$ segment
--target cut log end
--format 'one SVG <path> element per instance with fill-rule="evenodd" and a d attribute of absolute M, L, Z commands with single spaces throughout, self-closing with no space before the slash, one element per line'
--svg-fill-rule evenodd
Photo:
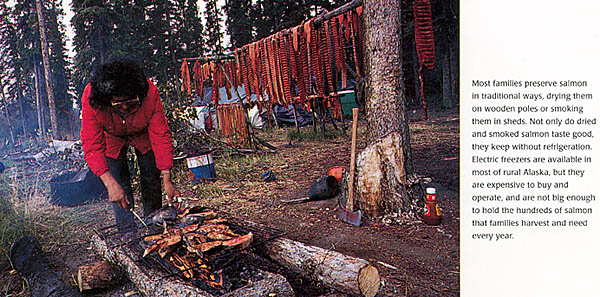
<path fill-rule="evenodd" d="M 83 292 L 85 290 L 97 289 L 110 287 L 119 283 L 120 279 L 117 273 L 113 269 L 109 263 L 105 261 L 101 261 L 88 265 L 83 265 L 79 267 L 78 272 L 77 278 L 80 292 Z"/>
<path fill-rule="evenodd" d="M 359 273 L 358 280 L 360 290 L 363 296 L 370 297 L 374 297 L 378 292 L 380 287 L 381 281 L 378 270 L 374 266 L 370 265 L 367 265 L 361 269 Z"/>

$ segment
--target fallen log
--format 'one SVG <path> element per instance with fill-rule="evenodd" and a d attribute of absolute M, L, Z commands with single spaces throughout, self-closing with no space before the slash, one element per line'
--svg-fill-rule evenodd
<path fill-rule="evenodd" d="M 25 235 L 13 243 L 10 251 L 9 258 L 12 266 L 26 281 L 31 292 L 31 297 L 79 297 L 83 296 L 77 290 L 63 282 L 54 271 L 51 270 L 37 239 L 29 235 Z"/>
<path fill-rule="evenodd" d="M 120 278 L 118 274 L 114 271 L 112 267 L 108 262 L 104 261 L 100 261 L 87 265 L 83 265 L 78 268 L 77 278 L 80 292 L 86 290 L 108 288 L 112 286 L 116 285 L 120 283 Z"/>
<path fill-rule="evenodd" d="M 284 238 L 279 238 L 266 243 L 263 248 L 266 255 L 270 257 L 273 261 L 286 268 L 318 282 L 327 287 L 332 288 L 340 292 L 354 296 L 363 296 L 372 297 L 376 295 L 379 290 L 381 280 L 378 270 L 367 261 L 362 259 L 345 255 L 338 252 L 304 244 L 299 242 Z"/>

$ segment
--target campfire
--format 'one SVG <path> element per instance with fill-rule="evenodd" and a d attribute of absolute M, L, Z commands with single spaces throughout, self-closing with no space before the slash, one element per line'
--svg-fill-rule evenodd
<path fill-rule="evenodd" d="M 223 273 L 223 268 L 217 270 L 213 269 L 209 263 L 215 262 L 215 259 L 225 253 L 231 254 L 237 251 L 247 248 L 253 242 L 253 233 L 237 228 L 239 233 L 234 232 L 235 225 L 230 225 L 228 219 L 218 215 L 215 211 L 202 208 L 188 208 L 178 211 L 174 218 L 168 214 L 172 209 L 160 210 L 150 217 L 149 222 L 155 224 L 154 228 L 150 224 L 149 229 L 157 230 L 156 224 L 161 223 L 162 233 L 144 236 L 142 245 L 147 246 L 144 251 L 142 257 L 146 257 L 152 254 L 157 254 L 161 259 L 166 260 L 179 270 L 175 274 L 180 275 L 202 288 L 209 288 L 203 282 L 216 291 L 222 291 L 228 282 L 224 282 Z"/>
<path fill-rule="evenodd" d="M 94 248 L 110 262 L 121 267 L 143 296 L 276 296 L 283 297 L 295 295 L 289 282 L 280 272 L 288 276 L 301 275 L 326 287 L 355 296 L 374 296 L 379 289 L 380 279 L 377 269 L 364 260 L 321 248 L 307 245 L 281 237 L 284 233 L 279 230 L 223 214 L 207 208 L 195 207 L 178 210 L 172 207 L 162 209 L 145 218 L 143 224 L 130 228 L 131 232 L 121 233 L 113 225 L 102 229 L 92 238 Z"/>
<path fill-rule="evenodd" d="M 227 294 L 238 295 L 237 291 L 244 287 L 260 285 L 270 291 L 278 291 L 268 287 L 272 285 L 291 288 L 285 279 L 260 270 L 243 259 L 243 254 L 248 247 L 283 235 L 282 231 L 266 227 L 247 226 L 245 222 L 207 208 L 197 207 L 179 209 L 168 207 L 156 211 L 144 219 L 144 223 L 127 229 L 131 232 L 122 233 L 117 231 L 113 225 L 97 231 L 105 255 L 110 252 L 117 258 L 120 266 L 125 266 L 131 278 L 144 278 L 137 282 L 144 286 L 148 286 L 146 295 L 172 294 L 174 289 L 196 296 L 219 296 Z"/>

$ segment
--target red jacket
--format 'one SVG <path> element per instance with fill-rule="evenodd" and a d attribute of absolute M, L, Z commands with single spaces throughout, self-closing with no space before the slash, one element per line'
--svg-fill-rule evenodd
<path fill-rule="evenodd" d="M 123 117 L 113 111 L 95 109 L 90 106 L 89 98 L 91 91 L 91 84 L 87 85 L 82 96 L 82 118 L 81 139 L 84 152 L 84 157 L 90 168 L 99 177 L 108 170 L 107 157 L 116 159 L 122 147 L 128 142 L 144 154 L 151 150 L 154 152 L 157 168 L 162 171 L 173 167 L 173 149 L 172 138 L 157 88 L 149 80 L 149 89 L 146 97 L 140 105 Z"/>

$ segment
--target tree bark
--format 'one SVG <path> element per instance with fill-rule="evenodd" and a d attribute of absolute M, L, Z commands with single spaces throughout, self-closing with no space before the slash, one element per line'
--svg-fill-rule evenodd
<path fill-rule="evenodd" d="M 17 93 L 21 118 L 22 127 L 23 135 L 24 140 L 27 136 L 26 127 L 24 117 L 24 113 L 23 106 L 24 102 L 22 92 L 22 90 L 19 84 L 17 84 Z"/>
<path fill-rule="evenodd" d="M 365 0 L 364 5 L 365 50 L 366 92 L 367 146 L 357 159 L 357 178 L 354 182 L 360 181 L 363 175 L 363 183 L 358 183 L 355 192 L 360 207 L 369 206 L 365 215 L 372 217 L 384 214 L 395 214 L 407 212 L 414 217 L 418 216 L 419 202 L 423 196 L 422 188 L 417 179 L 411 177 L 413 173 L 408 125 L 405 102 L 402 65 L 401 24 L 401 2 L 396 0 Z"/>
<path fill-rule="evenodd" d="M 52 75 L 50 65 L 50 59 L 49 55 L 48 42 L 46 34 L 46 30 L 44 17 L 43 10 L 42 0 L 36 0 L 36 6 L 38 17 L 38 22 L 40 34 L 42 55 L 46 85 L 46 90 L 48 98 L 49 109 L 51 126 L 52 128 L 52 135 L 53 139 L 58 139 L 58 127 L 56 115 L 56 111 L 53 87 L 52 80 Z"/>
<path fill-rule="evenodd" d="M 451 73 L 451 69 L 450 65 L 451 63 L 450 40 L 449 28 L 448 28 L 450 24 L 448 18 L 447 8 L 449 4 L 445 3 L 442 3 L 442 11 L 444 21 L 440 23 L 443 27 L 441 31 L 442 35 L 440 38 L 441 42 L 441 46 L 443 54 L 442 67 L 443 86 L 442 103 L 443 108 L 446 109 L 452 108 L 454 105 L 453 81 Z"/>
<path fill-rule="evenodd" d="M 299 242 L 283 238 L 279 238 L 265 243 L 264 248 L 265 253 L 275 262 L 284 267 L 301 275 L 315 280 L 327 287 L 354 296 L 367 296 L 372 297 L 376 295 L 379 290 L 380 282 L 381 281 L 378 270 L 365 260 L 348 256 L 337 252 L 303 244 Z"/>

